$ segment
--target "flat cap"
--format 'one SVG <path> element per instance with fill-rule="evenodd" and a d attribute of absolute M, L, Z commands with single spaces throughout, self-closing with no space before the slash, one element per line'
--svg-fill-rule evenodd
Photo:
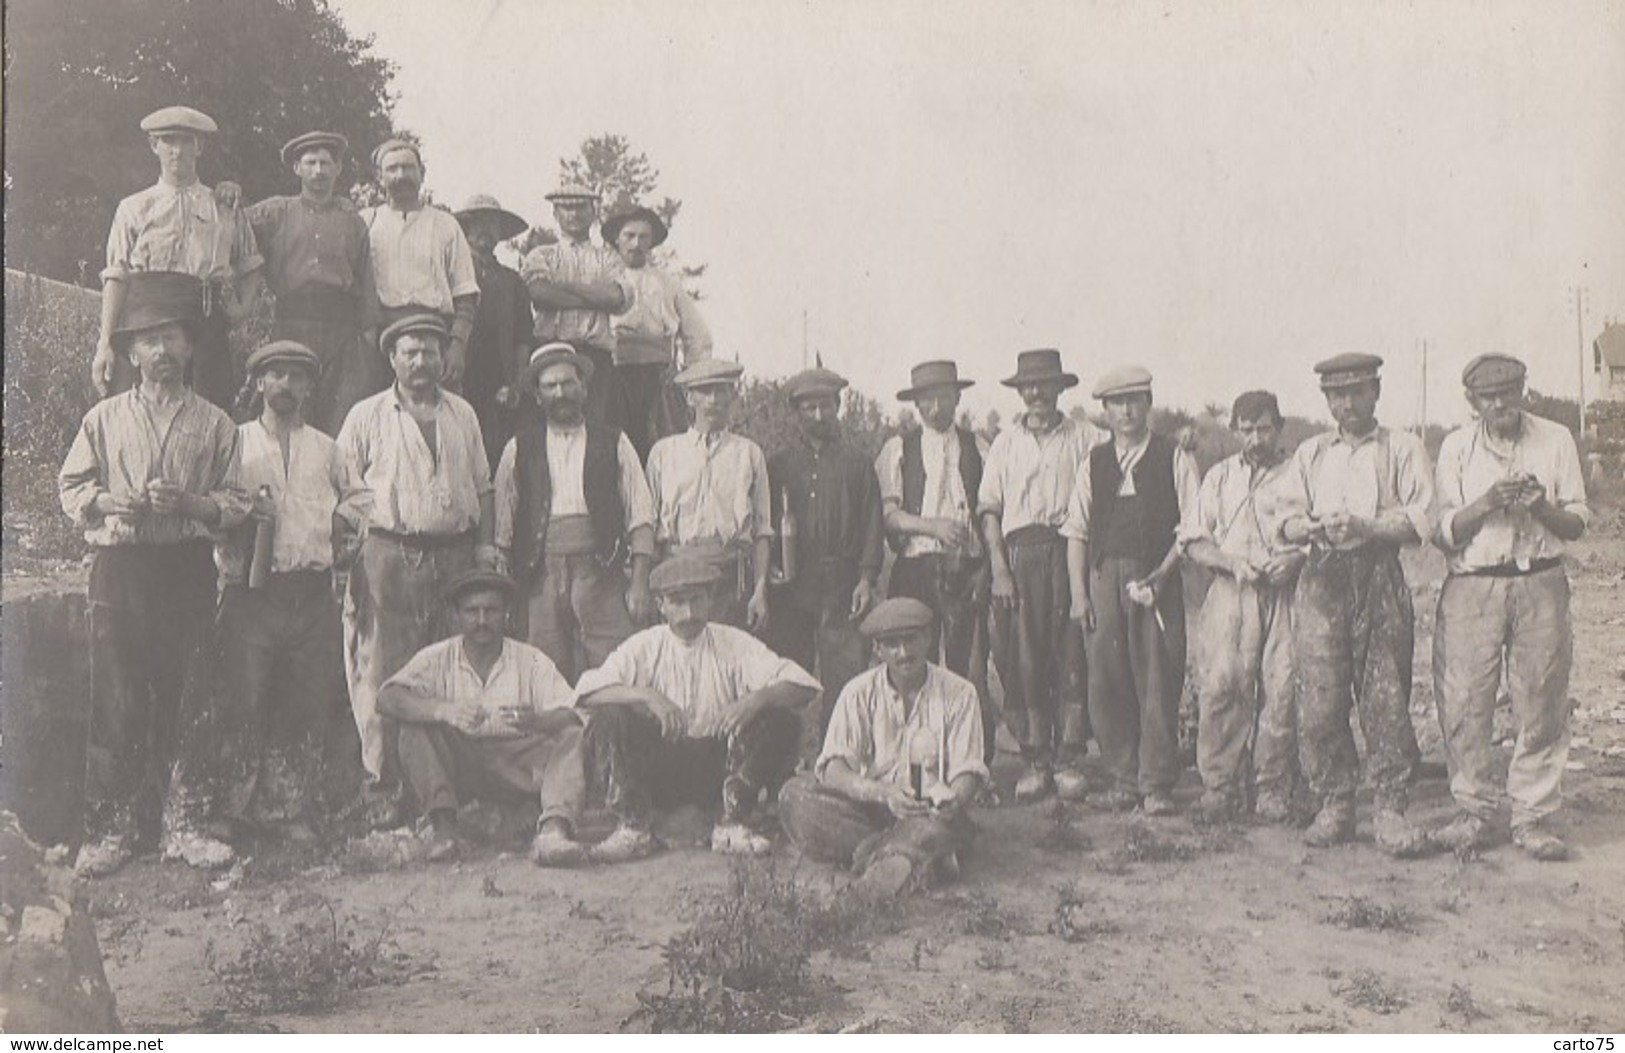
<path fill-rule="evenodd" d="M 1092 397 L 1101 399 L 1139 393 L 1150 394 L 1152 389 L 1152 375 L 1142 367 L 1129 365 L 1116 367 L 1108 370 L 1099 376 L 1092 390 Z"/>
<path fill-rule="evenodd" d="M 388 354 L 392 352 L 394 343 L 400 336 L 412 333 L 433 332 L 444 341 L 449 335 L 449 330 L 445 321 L 438 315 L 430 313 L 419 313 L 400 318 L 383 330 L 379 340 L 381 350 Z"/>
<path fill-rule="evenodd" d="M 717 358 L 709 358 L 689 365 L 675 375 L 673 381 L 678 387 L 687 388 L 711 385 L 736 383 L 743 374 L 743 368 L 739 363 Z"/>
<path fill-rule="evenodd" d="M 281 150 L 281 160 L 285 166 L 290 166 L 297 162 L 307 150 L 325 148 L 330 150 L 336 160 L 347 152 L 349 144 L 347 138 L 338 133 L 322 131 L 310 131 L 295 137 L 284 144 Z"/>
<path fill-rule="evenodd" d="M 1471 360 L 1463 370 L 1462 379 L 1465 388 L 1471 392 L 1485 391 L 1523 385 L 1528 370 L 1522 361 L 1512 356 L 1499 353 L 1489 353 L 1480 355 Z"/>
<path fill-rule="evenodd" d="M 511 599 L 516 591 L 516 583 L 507 575 L 496 571 L 475 567 L 455 576 L 444 586 L 443 597 L 447 603 L 455 603 L 468 593 L 481 591 L 498 591 Z"/>
<path fill-rule="evenodd" d="M 143 118 L 140 123 L 141 130 L 151 135 L 159 135 L 169 132 L 180 132 L 211 135 L 219 132 L 216 122 L 204 113 L 187 106 L 170 106 L 157 110 Z"/>
<path fill-rule="evenodd" d="M 664 593 L 687 587 L 710 587 L 721 579 L 720 571 L 712 562 L 689 556 L 681 556 L 667 559 L 652 571 L 649 578 L 649 587 L 653 593 Z"/>
<path fill-rule="evenodd" d="M 552 191 L 545 195 L 545 200 L 552 202 L 585 201 L 595 202 L 599 201 L 599 194 L 591 188 L 579 183 L 565 182 Z"/>
<path fill-rule="evenodd" d="M 929 628 L 935 622 L 932 610 L 921 601 L 906 597 L 895 597 L 882 602 L 872 609 L 860 624 L 859 629 L 863 635 L 872 639 Z"/>
<path fill-rule="evenodd" d="M 1343 353 L 1314 364 L 1314 370 L 1320 377 L 1320 386 L 1324 390 L 1361 384 L 1378 378 L 1383 359 L 1377 355 L 1361 353 Z"/>
<path fill-rule="evenodd" d="M 256 376 L 259 371 L 275 363 L 294 364 L 300 365 L 309 370 L 313 378 L 320 377 L 322 361 L 315 352 L 305 345 L 293 340 L 277 340 L 260 347 L 248 356 L 245 368 L 249 376 Z"/>
<path fill-rule="evenodd" d="M 821 368 L 813 368 L 797 373 L 784 383 L 783 392 L 786 399 L 792 403 L 801 398 L 827 394 L 837 394 L 848 386 L 848 381 L 832 371 Z"/>

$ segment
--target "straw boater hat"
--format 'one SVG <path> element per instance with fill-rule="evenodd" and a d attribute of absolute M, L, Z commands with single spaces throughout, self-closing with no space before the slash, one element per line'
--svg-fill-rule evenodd
<path fill-rule="evenodd" d="M 401 336 L 412 333 L 433 332 L 440 338 L 443 344 L 449 336 L 449 330 L 444 320 L 434 313 L 418 313 L 401 318 L 384 329 L 379 339 L 379 347 L 387 356 L 392 353 L 395 341 Z"/>
<path fill-rule="evenodd" d="M 959 379 L 957 365 L 954 361 L 938 360 L 925 362 L 917 365 L 911 370 L 910 387 L 897 392 L 898 401 L 911 401 L 921 396 L 924 391 L 933 388 L 950 386 L 962 390 L 974 385 L 974 381 Z"/>
<path fill-rule="evenodd" d="M 135 333 L 173 323 L 182 324 L 194 339 L 202 318 L 203 288 L 201 281 L 192 275 L 176 272 L 133 272 L 125 280 L 127 290 L 119 320 L 110 337 L 121 351 Z"/>
<path fill-rule="evenodd" d="M 1360 353 L 1345 353 L 1324 360 L 1315 364 L 1314 370 L 1320 377 L 1320 386 L 1323 391 L 1359 385 L 1379 378 L 1383 359 L 1376 355 Z"/>
<path fill-rule="evenodd" d="M 330 150 L 335 160 L 339 159 L 347 152 L 349 144 L 347 138 L 338 133 L 322 131 L 312 131 L 300 135 L 288 141 L 281 149 L 281 160 L 285 166 L 293 166 L 308 150 L 325 147 Z"/>
<path fill-rule="evenodd" d="M 1108 370 L 1098 378 L 1092 390 L 1092 398 L 1103 399 L 1133 394 L 1150 394 L 1152 390 L 1152 378 L 1150 373 L 1142 367 L 1134 366 L 1122 366 Z"/>
<path fill-rule="evenodd" d="M 212 135 L 218 132 L 217 124 L 212 118 L 194 108 L 183 106 L 170 106 L 155 111 L 141 120 L 140 128 L 150 136 L 159 136 L 169 133 L 186 133 L 196 135 Z"/>
<path fill-rule="evenodd" d="M 565 182 L 556 189 L 545 195 L 545 200 L 555 203 L 578 201 L 586 201 L 594 203 L 599 202 L 599 193 L 584 185 L 579 183 Z"/>
<path fill-rule="evenodd" d="M 1473 394 L 1522 386 L 1526 377 L 1526 367 L 1522 361 L 1512 356 L 1499 353 L 1490 353 L 1477 356 L 1463 369 L 1462 380 L 1465 388 Z"/>
<path fill-rule="evenodd" d="M 519 378 L 519 385 L 524 390 L 535 391 L 541 373 L 555 364 L 566 363 L 574 366 L 583 386 L 589 382 L 594 372 L 594 362 L 588 357 L 578 352 L 571 344 L 563 342 L 551 342 L 540 346 L 533 351 Z"/>
<path fill-rule="evenodd" d="M 255 377 L 262 370 L 274 364 L 295 364 L 305 367 L 310 373 L 313 380 L 321 374 L 321 361 L 318 355 L 305 345 L 292 340 L 278 340 L 267 344 L 253 352 L 247 359 L 245 370 L 249 377 Z"/>
<path fill-rule="evenodd" d="M 479 215 L 487 215 L 495 217 L 499 224 L 499 236 L 502 241 L 515 237 L 528 229 L 528 224 L 518 215 L 503 208 L 494 196 L 487 194 L 475 194 L 465 201 L 463 205 L 455 214 L 460 223 Z"/>
<path fill-rule="evenodd" d="M 626 224 L 633 221 L 641 221 L 649 224 L 652 232 L 652 247 L 658 247 L 666 241 L 669 233 L 667 225 L 657 213 L 640 205 L 617 213 L 606 219 L 602 225 L 602 236 L 605 243 L 613 244 Z"/>
<path fill-rule="evenodd" d="M 673 377 L 673 384 L 684 389 L 718 385 L 734 385 L 743 374 L 743 367 L 736 362 L 715 358 L 708 358 L 687 366 Z"/>
<path fill-rule="evenodd" d="M 1017 387 L 1032 383 L 1059 382 L 1063 390 L 1079 384 L 1079 377 L 1063 370 L 1059 350 L 1047 348 L 1023 351 L 1018 354 L 1017 370 L 1014 375 L 1001 381 L 1004 386 Z"/>

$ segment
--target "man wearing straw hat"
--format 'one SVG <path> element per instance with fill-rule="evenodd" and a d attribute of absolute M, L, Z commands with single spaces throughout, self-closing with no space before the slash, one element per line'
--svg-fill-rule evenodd
<path fill-rule="evenodd" d="M 494 464 L 512 435 L 520 395 L 515 383 L 531 349 L 533 320 L 529 293 L 518 273 L 495 258 L 496 245 L 522 234 L 529 227 L 520 216 L 503 208 L 495 197 L 485 194 L 475 194 L 456 213 L 470 247 L 481 293 L 469 338 L 462 392 L 479 417 L 488 457 Z"/>
<path fill-rule="evenodd" d="M 852 868 L 860 874 L 859 889 L 892 895 L 913 882 L 957 874 L 959 853 L 968 848 L 974 829 L 967 813 L 989 774 L 983 759 L 982 725 L 976 689 L 970 682 L 929 659 L 935 620 L 929 606 L 902 596 L 878 603 L 859 627 L 882 663 L 848 682 L 837 702 L 812 775 L 797 776 L 780 791 L 780 818 L 790 839 L 807 857 Z"/>
<path fill-rule="evenodd" d="M 1075 478 L 1102 434 L 1088 421 L 1074 419 L 1058 410 L 1059 393 L 1078 384 L 1078 376 L 1063 370 L 1058 349 L 1021 351 L 1016 373 L 1001 383 L 1018 391 L 1027 410 L 995 438 L 986 457 L 977 504 L 991 566 L 992 652 L 1005 695 L 1005 721 L 1019 744 L 1026 767 L 1014 788 L 1018 802 L 1035 801 L 1054 791 L 1068 800 L 1080 800 L 1088 789 L 1080 765 L 1089 735 L 1083 637 L 1072 619 L 1065 539 L 1061 535 Z"/>

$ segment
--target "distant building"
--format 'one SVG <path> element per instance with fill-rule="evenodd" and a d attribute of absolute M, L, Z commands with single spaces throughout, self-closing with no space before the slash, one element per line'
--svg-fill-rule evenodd
<path fill-rule="evenodd" d="M 1625 402 L 1625 323 L 1609 323 L 1594 342 L 1594 368 L 1599 383 L 1595 396 L 1598 400 Z"/>

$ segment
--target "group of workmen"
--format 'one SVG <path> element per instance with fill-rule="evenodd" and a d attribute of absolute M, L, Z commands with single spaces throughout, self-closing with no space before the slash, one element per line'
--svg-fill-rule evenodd
<path fill-rule="evenodd" d="M 159 183 L 121 202 L 109 238 L 101 330 L 91 378 L 106 397 L 88 412 L 60 473 L 62 505 L 88 539 L 91 689 L 81 874 L 110 874 L 147 843 L 200 868 L 232 864 L 244 833 L 310 839 L 330 716 L 347 699 L 366 779 L 355 805 L 377 829 L 412 823 L 432 860 L 459 852 L 458 810 L 475 798 L 528 802 L 538 810 L 530 856 L 547 867 L 630 860 L 657 851 L 656 814 L 683 803 L 712 810 L 716 851 L 770 852 L 770 813 L 796 848 L 886 891 L 953 875 L 974 834 L 970 808 L 999 805 L 988 774 L 1000 718 L 1022 754 L 1015 802 L 1055 797 L 1113 811 L 1174 814 L 1186 651 L 1184 561 L 1213 572 L 1197 625 L 1199 815 L 1302 824 L 1311 846 L 1351 841 L 1361 768 L 1374 790 L 1373 839 L 1396 857 L 1491 844 L 1501 799 L 1491 721 L 1504 670 L 1517 730 L 1506 782 L 1514 841 L 1540 860 L 1567 854 L 1552 825 L 1568 748 L 1567 684 L 1572 648 L 1563 552 L 1588 519 L 1577 451 L 1569 432 L 1523 410 L 1524 365 L 1508 355 L 1479 355 L 1462 376 L 1477 419 L 1446 438 L 1435 475 L 1420 439 L 1377 423 L 1380 357 L 1345 353 L 1315 365 L 1335 427 L 1285 452 L 1278 400 L 1265 390 L 1236 397 L 1230 422 L 1242 449 L 1201 476 L 1191 450 L 1151 429 L 1152 376 L 1137 366 L 1106 370 L 1093 386 L 1108 429 L 1059 408 L 1077 378 L 1052 348 L 1020 352 L 1009 378 L 1025 410 L 989 444 L 957 419 L 964 380 L 953 361 L 923 361 L 898 396 L 920 419 L 871 460 L 842 439 L 842 377 L 818 367 L 783 382 L 797 435 L 773 457 L 731 427 L 742 367 L 711 355 L 711 336 L 683 285 L 650 255 L 669 233 L 659 214 L 637 207 L 598 222 L 596 194 L 568 184 L 548 195 L 561 235 L 508 269 L 493 253 L 527 224 L 485 195 L 453 214 L 424 203 L 419 149 L 394 139 L 371 155 L 386 202 L 360 211 L 336 190 L 349 145 L 336 133 L 300 134 L 281 151 L 300 192 L 245 206 L 236 187 L 201 186 L 196 161 L 216 126 L 196 109 L 170 106 L 141 122 L 161 165 Z M 1410 715 L 1414 618 L 1399 550 L 1433 541 L 1449 556 L 1435 637 L 1433 674 L 1457 818 L 1426 832 L 1404 814 L 1420 757 Z M 266 285 L 274 297 L 272 338 L 237 363 L 226 338 Z M 588 813 L 612 817 L 607 837 L 583 836 Z M 1366 749 L 1357 754 L 1349 717 L 1357 707 Z M 883 545 L 894 549 L 882 600 Z M 991 655 L 1003 705 L 988 691 Z"/>

